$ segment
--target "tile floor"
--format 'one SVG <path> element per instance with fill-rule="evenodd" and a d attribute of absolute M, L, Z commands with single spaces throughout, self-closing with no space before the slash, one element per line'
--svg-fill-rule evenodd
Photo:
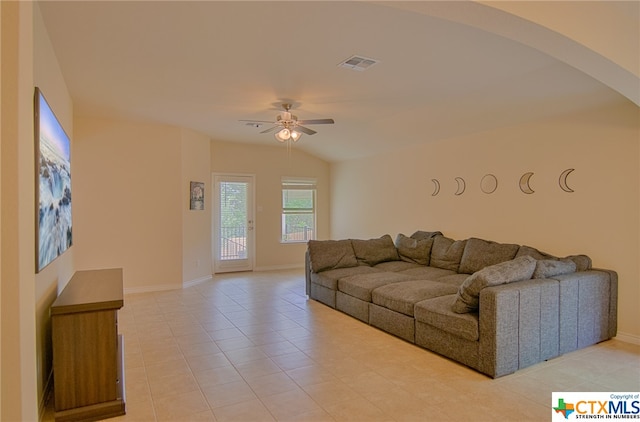
<path fill-rule="evenodd" d="M 217 274 L 212 281 L 181 290 L 127 295 L 119 317 L 119 328 L 125 339 L 125 368 L 127 415 L 110 421 L 481 421 L 485 420 L 550 421 L 551 391 L 640 391 L 640 346 L 613 340 L 542 363 L 496 380 L 491 379 L 457 363 L 398 339 L 305 297 L 303 271 Z"/>

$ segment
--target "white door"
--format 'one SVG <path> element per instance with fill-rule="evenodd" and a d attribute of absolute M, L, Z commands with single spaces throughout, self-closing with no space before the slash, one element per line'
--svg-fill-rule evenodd
<path fill-rule="evenodd" d="M 254 176 L 218 175 L 213 175 L 215 191 L 213 197 L 213 228 L 214 273 L 238 271 L 253 271 L 254 231 L 253 190 Z"/>

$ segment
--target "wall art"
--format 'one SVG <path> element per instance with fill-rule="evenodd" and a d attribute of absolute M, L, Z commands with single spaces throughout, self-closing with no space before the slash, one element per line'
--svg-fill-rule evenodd
<path fill-rule="evenodd" d="M 190 210 L 204 210 L 204 182 L 196 182 L 190 181 Z"/>
<path fill-rule="evenodd" d="M 531 188 L 530 184 L 530 180 L 534 173 L 532 172 L 527 172 L 522 175 L 519 181 L 519 187 L 522 192 L 526 194 L 533 194 L 535 191 Z"/>
<path fill-rule="evenodd" d="M 72 216 L 70 154 L 70 140 L 39 88 L 35 87 L 34 99 L 35 168 L 36 172 L 35 202 L 36 206 L 36 272 L 40 272 L 45 267 L 72 246 Z"/>
<path fill-rule="evenodd" d="M 570 168 L 572 169 L 567 169 L 562 172 L 559 178 L 559 185 L 562 190 L 570 193 L 575 191 L 569 187 L 567 183 L 567 178 L 571 172 L 572 172 L 576 169 Z"/>
<path fill-rule="evenodd" d="M 492 194 L 497 189 L 498 185 L 498 181 L 495 175 L 491 174 L 486 174 L 481 180 L 481 189 L 484 193 L 488 194 Z"/>
<path fill-rule="evenodd" d="M 432 194 L 430 195 L 435 196 L 439 193 L 440 189 L 440 182 L 436 179 L 431 179 L 431 180 L 434 184 L 434 190 Z"/>

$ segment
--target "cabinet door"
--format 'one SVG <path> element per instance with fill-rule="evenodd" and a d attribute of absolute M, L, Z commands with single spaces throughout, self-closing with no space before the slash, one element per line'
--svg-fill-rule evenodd
<path fill-rule="evenodd" d="M 52 320 L 52 328 L 55 396 L 55 409 L 58 411 L 116 400 L 117 396 L 117 336 L 116 311 L 112 310 L 84 312 L 62 315 L 53 315 Z"/>

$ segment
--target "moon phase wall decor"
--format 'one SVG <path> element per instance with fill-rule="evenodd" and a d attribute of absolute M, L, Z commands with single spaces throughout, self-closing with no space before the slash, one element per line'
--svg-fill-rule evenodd
<path fill-rule="evenodd" d="M 497 189 L 498 183 L 496 176 L 492 174 L 486 174 L 481 180 L 480 187 L 481 185 L 481 189 L 484 193 L 489 194 L 493 193 Z"/>
<path fill-rule="evenodd" d="M 436 179 L 431 179 L 434 184 L 434 190 L 432 194 L 430 195 L 435 196 L 439 193 L 440 189 L 440 184 L 438 180 Z"/>
<path fill-rule="evenodd" d="M 524 174 L 520 177 L 519 183 L 519 187 L 522 192 L 526 194 L 533 194 L 535 191 L 531 188 L 530 184 L 530 180 L 534 173 L 532 172 L 528 172 Z"/>
<path fill-rule="evenodd" d="M 570 188 L 567 184 L 567 178 L 569 174 L 575 170 L 576 169 L 570 168 L 572 169 L 567 169 L 562 172 L 559 178 L 559 185 L 562 190 L 566 192 L 574 192 L 574 190 Z"/>
<path fill-rule="evenodd" d="M 488 173 L 483 176 L 480 182 L 481 191 L 487 194 L 490 194 L 496 191 L 498 186 L 498 182 L 497 178 L 494 174 Z M 531 179 L 535 172 L 526 172 L 519 178 L 519 189 L 525 194 L 532 194 L 536 192 L 531 186 Z M 563 170 L 558 180 L 559 187 L 565 192 L 570 193 L 575 192 L 568 184 L 567 177 L 576 169 L 571 168 Z M 455 177 L 454 179 L 457 185 L 456 191 L 453 193 L 457 196 L 462 195 L 466 189 L 466 181 L 461 177 Z M 432 178 L 431 180 L 434 185 L 434 189 L 430 196 L 436 196 L 440 193 L 441 185 L 439 179 Z"/>
<path fill-rule="evenodd" d="M 457 195 L 458 196 L 463 194 L 466 188 L 466 184 L 464 179 L 460 177 L 456 177 L 455 180 L 457 183 L 457 189 L 455 193 L 455 195 Z"/>

